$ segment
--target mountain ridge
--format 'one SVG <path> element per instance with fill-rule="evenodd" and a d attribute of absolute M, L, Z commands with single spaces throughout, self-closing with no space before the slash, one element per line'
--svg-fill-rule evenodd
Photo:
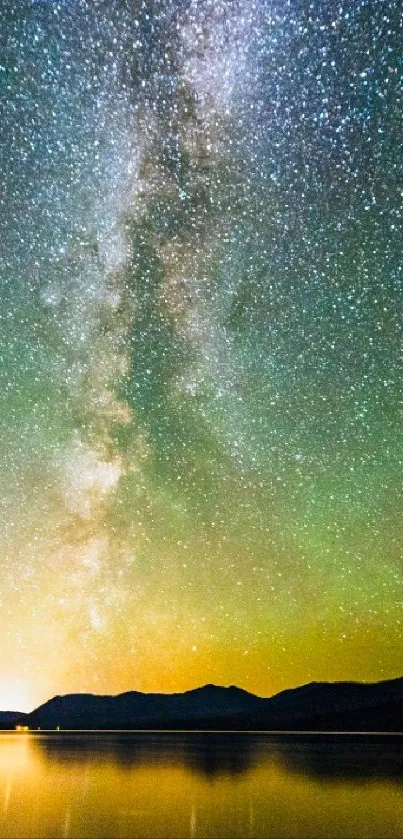
<path fill-rule="evenodd" d="M 403 731 L 403 676 L 388 680 L 375 682 L 342 681 L 338 682 L 312 682 L 282 691 L 270 697 L 261 697 L 235 685 L 225 686 L 208 684 L 183 692 L 170 694 L 127 691 L 117 695 L 83 693 L 56 695 L 29 713 L 0 712 L 0 727 L 11 729 L 19 724 L 34 729 L 54 729 L 58 727 L 65 730 L 153 729 L 280 730 Z"/>

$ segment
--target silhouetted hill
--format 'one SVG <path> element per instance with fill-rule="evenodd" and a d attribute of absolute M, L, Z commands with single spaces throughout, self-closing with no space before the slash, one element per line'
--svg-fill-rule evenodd
<path fill-rule="evenodd" d="M 179 694 L 145 694 L 133 691 L 114 696 L 104 696 L 88 694 L 75 694 L 54 697 L 20 721 L 32 728 L 53 729 L 58 726 L 62 729 L 195 729 L 372 731 L 403 731 L 403 678 L 373 684 L 348 682 L 328 683 L 313 683 L 282 692 L 270 698 L 261 698 L 239 688 L 209 685 Z"/>
<path fill-rule="evenodd" d="M 0 730 L 10 730 L 14 729 L 16 724 L 25 724 L 25 719 L 26 715 L 20 712 L 12 711 L 2 711 L 0 714 Z"/>
<path fill-rule="evenodd" d="M 29 714 L 28 723 L 31 727 L 54 728 L 58 725 L 62 728 L 193 728 L 197 727 L 210 728 L 213 722 L 219 727 L 226 727 L 226 720 L 241 715 L 250 715 L 257 711 L 262 700 L 247 692 L 235 687 L 224 688 L 211 685 L 207 685 L 201 688 L 178 694 L 145 694 L 137 692 L 127 692 L 114 697 L 88 694 L 73 694 L 62 697 L 57 696 Z"/>
<path fill-rule="evenodd" d="M 339 682 L 333 683 L 312 683 L 280 693 L 270 699 L 269 715 L 273 728 L 285 729 L 344 731 L 399 731 L 403 730 L 403 678 L 374 683 Z M 266 717 L 267 709 L 263 709 L 256 720 L 259 729 Z"/>

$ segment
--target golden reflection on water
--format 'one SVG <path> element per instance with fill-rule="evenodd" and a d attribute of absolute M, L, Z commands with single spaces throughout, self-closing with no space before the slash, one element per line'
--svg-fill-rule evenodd
<path fill-rule="evenodd" d="M 143 837 L 187 837 L 205 839 L 209 837 L 338 837 L 403 839 L 403 788 L 402 739 L 322 738 L 211 734 L 143 734 L 133 735 L 0 735 L 0 837 Z"/>

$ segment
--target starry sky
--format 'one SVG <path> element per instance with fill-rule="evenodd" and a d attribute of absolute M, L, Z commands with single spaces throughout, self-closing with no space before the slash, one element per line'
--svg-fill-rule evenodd
<path fill-rule="evenodd" d="M 1 638 L 0 707 L 25 710 L 60 692 L 182 691 L 207 682 L 239 685 L 264 696 L 314 679 L 374 680 L 402 675 L 403 566 L 402 467 L 402 197 L 402 19 L 399 0 L 74 0 L 8 0 L 0 5 L 1 154 L 0 227 L 0 634 Z"/>

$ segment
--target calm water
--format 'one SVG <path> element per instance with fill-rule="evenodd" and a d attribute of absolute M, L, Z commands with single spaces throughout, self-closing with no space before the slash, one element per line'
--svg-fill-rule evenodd
<path fill-rule="evenodd" d="M 252 837 L 355 837 L 403 837 L 403 738 L 375 736 L 339 736 L 247 734 L 179 734 L 161 733 L 79 735 L 61 734 L 46 735 L 2 734 L 0 740 L 0 837 L 158 837 Z"/>

